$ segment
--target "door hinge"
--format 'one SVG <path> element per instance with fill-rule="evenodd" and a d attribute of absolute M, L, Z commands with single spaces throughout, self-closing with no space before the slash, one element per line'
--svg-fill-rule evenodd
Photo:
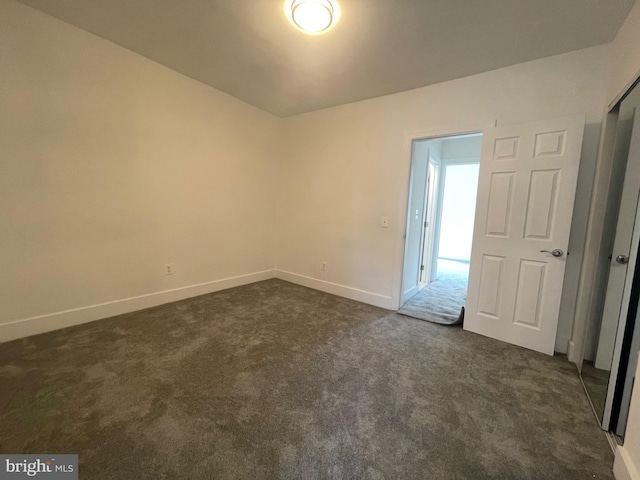
<path fill-rule="evenodd" d="M 428 226 L 428 221 L 425 221 L 424 224 L 424 228 L 427 228 Z"/>
<path fill-rule="evenodd" d="M 425 265 L 421 265 L 420 268 L 421 271 L 424 271 L 425 267 Z"/>

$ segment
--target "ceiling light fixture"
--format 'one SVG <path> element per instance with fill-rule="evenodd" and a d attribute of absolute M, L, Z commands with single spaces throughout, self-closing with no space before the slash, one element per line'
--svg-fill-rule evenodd
<path fill-rule="evenodd" d="M 336 3 L 329 0 L 287 0 L 286 5 L 287 16 L 294 25 L 304 32 L 310 34 L 319 34 L 324 33 L 332 28 L 339 18 L 339 9 Z"/>

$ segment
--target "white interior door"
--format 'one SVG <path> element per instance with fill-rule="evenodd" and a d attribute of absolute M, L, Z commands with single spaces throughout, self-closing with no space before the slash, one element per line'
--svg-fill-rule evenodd
<path fill-rule="evenodd" d="M 414 142 L 412 155 L 406 231 L 405 236 L 405 254 L 403 268 L 403 282 L 401 304 L 403 304 L 419 292 L 422 254 L 422 242 L 424 234 L 424 212 L 428 173 L 429 159 L 428 147 L 419 142 Z"/>
<path fill-rule="evenodd" d="M 426 284 L 436 280 L 437 273 L 439 228 L 440 220 L 440 213 L 442 202 L 442 176 L 443 168 L 441 159 L 431 154 L 430 159 L 430 166 L 433 167 L 434 174 L 432 178 L 432 184 L 433 186 L 432 193 L 430 219 L 431 224 L 430 239 L 430 243 L 427 251 L 423 258 L 423 262 L 429 262 L 423 264 L 428 265 L 428 275 L 426 278 Z"/>
<path fill-rule="evenodd" d="M 552 355 L 554 351 L 555 340 L 584 127 L 584 115 L 495 128 L 486 131 L 483 140 L 466 312 L 464 326 L 467 330 Z"/>
<path fill-rule="evenodd" d="M 438 179 L 437 168 L 437 164 L 430 152 L 429 158 L 426 208 L 425 210 L 426 214 L 422 258 L 422 264 L 423 268 L 420 280 L 421 285 L 425 285 L 429 283 L 433 280 L 434 272 L 432 255 L 434 246 L 435 237 L 436 199 L 436 187 Z"/>

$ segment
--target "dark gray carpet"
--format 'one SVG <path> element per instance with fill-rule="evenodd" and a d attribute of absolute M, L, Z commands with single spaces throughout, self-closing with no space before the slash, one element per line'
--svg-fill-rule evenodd
<path fill-rule="evenodd" d="M 574 366 L 562 358 L 552 358 L 457 329 L 448 329 L 280 281 L 272 280 L 0 345 L 0 451 L 7 453 L 78 453 L 81 479 L 98 479 L 610 479 L 613 457 L 603 432 L 596 426 Z"/>
<path fill-rule="evenodd" d="M 468 277 L 468 269 L 447 268 L 446 264 L 454 264 L 458 262 L 445 262 L 439 261 L 437 279 L 430 283 L 400 308 L 397 312 L 403 315 L 445 325 L 457 325 L 462 323 L 461 315 L 461 308 L 465 306 L 466 300 Z"/>

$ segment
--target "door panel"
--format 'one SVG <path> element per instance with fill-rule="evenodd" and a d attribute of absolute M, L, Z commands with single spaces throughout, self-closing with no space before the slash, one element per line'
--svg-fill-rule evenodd
<path fill-rule="evenodd" d="M 529 191 L 529 197 L 526 209 L 526 216 L 524 237 L 527 239 L 542 239 L 549 240 L 551 237 L 551 231 L 556 209 L 556 197 L 559 174 L 559 170 L 548 170 L 544 171 L 533 171 L 531 175 L 531 181 Z"/>
<path fill-rule="evenodd" d="M 478 311 L 481 315 L 492 318 L 498 319 L 498 315 L 500 303 L 501 283 L 505 261 L 504 257 L 484 255 L 482 261 L 479 295 L 478 296 Z"/>
<path fill-rule="evenodd" d="M 515 172 L 498 172 L 491 175 L 491 183 L 489 191 L 489 201 L 485 233 L 489 236 L 508 237 L 509 235 L 510 216 L 512 201 L 512 197 Z"/>
<path fill-rule="evenodd" d="M 546 274 L 546 263 L 527 260 L 521 260 L 520 265 L 517 286 L 517 294 L 516 294 L 514 323 L 540 330 L 540 310 L 541 298 L 543 294 Z"/>
<path fill-rule="evenodd" d="M 583 115 L 491 129 L 484 135 L 470 272 L 468 300 L 464 328 L 471 331 L 549 354 L 553 354 L 576 185 L 584 126 Z M 563 254 L 557 257 L 549 253 L 555 249 L 561 249 Z"/>
<path fill-rule="evenodd" d="M 434 236 L 435 200 L 435 186 L 437 182 L 437 165 L 430 150 L 429 155 L 426 202 L 425 213 L 425 224 L 423 238 L 422 255 L 422 259 L 421 263 L 424 267 L 421 273 L 420 280 L 420 284 L 426 284 L 431 281 L 432 271 L 432 257 L 433 245 L 435 240 Z"/>

